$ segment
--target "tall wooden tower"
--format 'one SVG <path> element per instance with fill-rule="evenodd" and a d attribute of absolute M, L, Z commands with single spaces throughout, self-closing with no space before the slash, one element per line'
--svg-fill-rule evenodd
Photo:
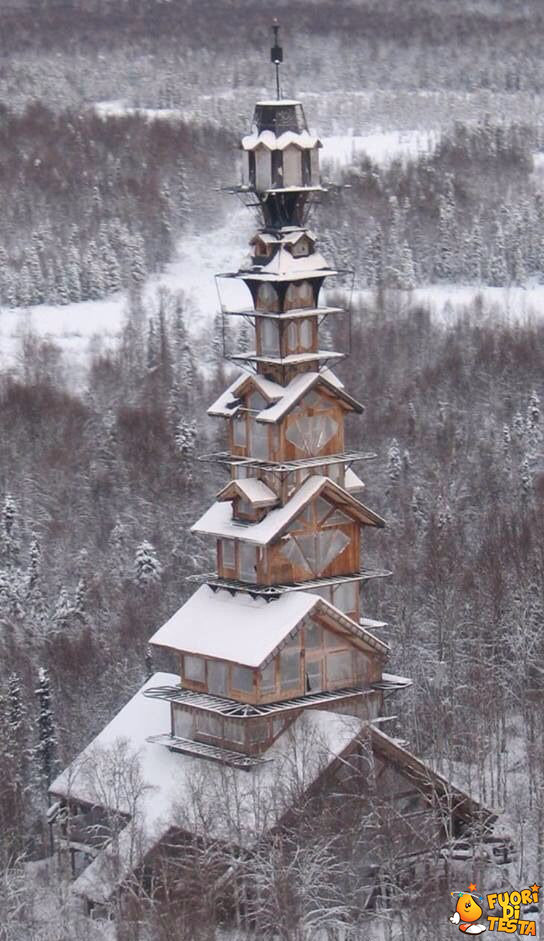
<path fill-rule="evenodd" d="M 320 140 L 309 133 L 301 102 L 277 98 L 256 104 L 252 133 L 242 139 L 242 184 L 234 189 L 257 205 L 262 224 L 250 242 L 251 258 L 247 266 L 217 278 L 235 278 L 246 286 L 249 305 L 240 310 L 223 310 L 224 319 L 246 318 L 255 334 L 253 348 L 228 354 L 245 369 L 207 412 L 226 421 L 229 452 L 206 456 L 227 468 L 230 478 L 209 510 L 195 524 L 192 530 L 216 538 L 217 569 L 197 592 L 154 636 L 150 643 L 175 650 L 180 656 L 180 688 L 149 692 L 149 696 L 167 695 L 172 704 L 172 730 L 162 740 L 171 748 L 193 752 L 205 744 L 208 757 L 246 764 L 256 760 L 303 710 L 314 706 L 345 710 L 370 720 L 381 714 L 384 689 L 400 684 L 381 672 L 389 649 L 372 631 L 384 625 L 369 619 L 360 604 L 360 582 L 386 573 L 366 570 L 361 560 L 362 531 L 383 526 L 383 519 L 358 499 L 364 485 L 351 465 L 372 455 L 345 449 L 345 416 L 364 411 L 329 368 L 346 354 L 321 348 L 320 329 L 326 318 L 350 315 L 323 300 L 325 279 L 336 274 L 318 250 L 316 236 L 305 226 L 311 199 L 322 190 L 319 173 Z M 277 37 L 271 56 L 278 69 L 282 56 Z"/>
<path fill-rule="evenodd" d="M 236 272 L 219 277 L 236 279 L 247 287 L 248 306 L 222 312 L 227 323 L 248 320 L 254 333 L 252 348 L 228 354 L 244 370 L 207 412 L 227 423 L 228 451 L 205 456 L 228 471 L 229 480 L 193 529 L 216 540 L 216 571 L 203 577 L 199 589 L 155 634 L 150 643 L 175 652 L 179 668 L 176 674 L 155 674 L 52 784 L 51 833 L 71 855 L 75 891 L 86 898 L 89 906 L 109 904 L 131 873 L 152 871 L 161 849 L 168 853 L 188 823 L 180 819 L 180 808 L 203 782 L 217 786 L 217 793 L 235 794 L 253 839 L 259 841 L 263 824 L 253 805 L 255 794 L 274 796 L 268 828 L 279 825 L 290 808 L 276 803 L 277 782 L 290 770 L 294 740 L 306 742 L 311 731 L 320 733 L 320 761 L 306 776 L 308 788 L 340 774 L 348 757 L 358 755 L 366 726 L 378 786 L 399 813 L 417 813 L 417 834 L 410 818 L 403 835 L 405 855 L 435 852 L 436 840 L 471 827 L 475 818 L 491 821 L 494 816 L 378 728 L 387 692 L 411 685 L 409 680 L 383 672 L 390 648 L 378 635 L 384 622 L 370 620 L 359 591 L 366 579 L 388 574 L 365 568 L 366 534 L 385 522 L 358 498 L 365 486 L 352 467 L 371 455 L 345 449 L 345 418 L 363 410 L 330 368 L 345 353 L 326 349 L 319 341 L 325 319 L 350 315 L 325 300 L 324 283 L 335 273 L 318 250 L 315 235 L 306 227 L 307 211 L 319 190 L 319 139 L 308 132 L 301 102 L 280 98 L 279 67 L 282 57 L 276 30 L 272 58 L 276 68 L 278 98 L 256 104 L 253 132 L 242 140 L 243 178 L 236 191 L 259 209 L 262 224 L 251 241 L 251 261 Z M 118 768 L 120 756 L 137 755 L 143 787 L 137 809 L 121 789 L 108 790 L 96 777 L 113 747 L 109 768 Z M 226 840 L 220 812 L 208 839 Z M 112 839 L 112 820 L 116 821 L 117 837 Z"/>

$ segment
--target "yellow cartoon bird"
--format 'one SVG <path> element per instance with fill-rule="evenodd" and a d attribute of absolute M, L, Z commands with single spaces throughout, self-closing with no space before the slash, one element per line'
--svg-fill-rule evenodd
<path fill-rule="evenodd" d="M 482 915 L 483 911 L 477 900 L 482 901 L 482 897 L 474 895 L 472 890 L 476 890 L 476 885 L 472 884 L 469 886 L 470 891 L 464 893 L 456 892 L 452 892 L 451 896 L 458 896 L 455 912 L 449 918 L 450 923 L 454 925 L 458 925 L 460 931 L 470 935 L 476 935 L 480 934 L 486 930 L 486 926 L 481 924 L 475 924 Z"/>

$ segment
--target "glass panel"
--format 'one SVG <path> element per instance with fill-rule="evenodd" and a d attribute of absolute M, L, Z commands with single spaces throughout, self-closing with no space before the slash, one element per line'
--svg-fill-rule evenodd
<path fill-rule="evenodd" d="M 224 539 L 222 542 L 222 556 L 223 566 L 234 569 L 236 564 L 235 549 L 235 544 L 234 540 L 228 540 Z"/>
<path fill-rule="evenodd" d="M 223 737 L 228 740 L 239 743 L 244 743 L 244 735 L 243 722 L 233 719 L 225 718 L 223 721 Z"/>
<path fill-rule="evenodd" d="M 278 295 L 273 285 L 268 282 L 264 282 L 259 286 L 256 303 L 256 309 L 259 310 L 271 312 L 276 312 L 279 310 Z"/>
<path fill-rule="evenodd" d="M 326 659 L 327 663 L 327 679 L 328 683 L 348 682 L 352 681 L 352 676 L 351 651 L 339 651 L 339 652 L 328 654 Z"/>
<path fill-rule="evenodd" d="M 247 434 L 246 421 L 245 417 L 233 419 L 232 423 L 233 427 L 233 442 L 236 447 L 245 447 L 247 444 Z"/>
<path fill-rule="evenodd" d="M 326 601 L 331 602 L 331 594 L 332 590 L 330 586 L 326 586 L 318 588 L 313 588 L 312 591 L 313 593 L 318 595 Z"/>
<path fill-rule="evenodd" d="M 297 543 L 302 552 L 308 566 L 315 575 L 321 574 L 346 547 L 350 541 L 344 533 L 338 530 L 331 529 L 312 534 L 302 534 L 292 537 Z"/>
<path fill-rule="evenodd" d="M 247 408 L 256 411 L 262 411 L 266 407 L 267 403 L 264 397 L 260 393 L 255 391 L 248 396 L 247 401 Z"/>
<path fill-rule="evenodd" d="M 333 631 L 328 630 L 324 630 L 324 639 L 325 647 L 330 648 L 336 648 L 345 644 L 345 640 L 338 635 Z"/>
<path fill-rule="evenodd" d="M 198 682 L 205 682 L 205 662 L 203 658 L 188 655 L 184 655 L 184 675 L 186 679 Z"/>
<path fill-rule="evenodd" d="M 238 514 L 246 516 L 250 516 L 254 514 L 253 508 L 251 504 L 248 499 L 242 498 L 238 498 L 237 502 L 237 506 Z"/>
<path fill-rule="evenodd" d="M 291 321 L 288 326 L 287 331 L 287 352 L 291 353 L 297 349 L 298 343 L 297 328 L 296 321 Z"/>
<path fill-rule="evenodd" d="M 338 423 L 329 415 L 306 416 L 298 415 L 291 422 L 286 432 L 286 439 L 306 456 L 316 456 L 338 432 Z"/>
<path fill-rule="evenodd" d="M 208 691 L 213 694 L 223 696 L 227 696 L 227 664 L 221 661 L 207 660 Z"/>
<path fill-rule="evenodd" d="M 323 644 L 323 634 L 321 626 L 315 624 L 311 624 L 305 628 L 305 644 L 306 648 L 321 648 Z"/>
<path fill-rule="evenodd" d="M 265 425 L 254 420 L 250 424 L 251 432 L 250 453 L 252 457 L 263 460 L 268 459 L 268 427 Z"/>
<path fill-rule="evenodd" d="M 261 693 L 273 692 L 276 686 L 275 673 L 275 658 L 261 671 L 261 681 L 260 685 Z"/>
<path fill-rule="evenodd" d="M 282 651 L 280 654 L 280 684 L 282 690 L 291 689 L 299 686 L 300 680 L 300 656 L 299 652 Z"/>
<path fill-rule="evenodd" d="M 313 291 L 310 282 L 306 281 L 300 285 L 299 289 L 299 293 L 300 307 L 313 307 Z"/>
<path fill-rule="evenodd" d="M 332 512 L 333 508 L 332 504 L 320 497 L 317 498 L 316 505 L 317 518 L 320 522 Z"/>
<path fill-rule="evenodd" d="M 280 550 L 285 559 L 291 564 L 302 568 L 305 572 L 310 573 L 311 571 L 301 550 L 292 537 L 291 537 L 283 543 Z"/>
<path fill-rule="evenodd" d="M 279 325 L 275 322 L 271 320 L 261 320 L 260 332 L 261 342 L 261 348 L 263 355 L 273 355 L 278 356 L 280 351 L 279 344 Z"/>
<path fill-rule="evenodd" d="M 221 737 L 221 717 L 199 710 L 195 710 L 195 731 L 216 737 Z"/>
<path fill-rule="evenodd" d="M 233 665 L 232 670 L 232 675 L 231 684 L 233 688 L 240 691 L 249 692 L 253 692 L 253 670 L 248 667 L 236 665 Z"/>
<path fill-rule="evenodd" d="M 256 566 L 257 564 L 257 550 L 254 546 L 241 542 L 239 546 L 240 577 L 248 581 L 256 582 L 257 576 Z"/>
<path fill-rule="evenodd" d="M 367 657 L 362 652 L 353 650 L 352 654 L 354 671 L 354 675 L 358 682 L 363 682 L 367 680 L 368 676 L 368 666 L 369 662 Z"/>
<path fill-rule="evenodd" d="M 352 522 L 352 519 L 345 514 L 338 510 L 328 518 L 327 521 L 327 525 L 330 523 L 340 523 L 344 524 Z"/>
<path fill-rule="evenodd" d="M 312 692 L 317 692 L 323 690 L 323 660 L 321 659 L 306 661 L 306 679 L 307 691 Z"/>
<path fill-rule="evenodd" d="M 302 402 L 303 406 L 316 407 L 324 405 L 323 397 L 316 392 L 317 391 L 312 390 L 303 397 Z"/>
<path fill-rule="evenodd" d="M 313 338 L 312 321 L 304 319 L 300 323 L 299 331 L 300 339 L 300 344 L 303 349 L 307 350 L 311 348 L 313 344 Z"/>
<path fill-rule="evenodd" d="M 355 611 L 357 607 L 357 602 L 358 586 L 356 582 L 347 582 L 339 585 L 335 586 L 333 594 L 333 604 L 345 613 L 349 613 Z"/>

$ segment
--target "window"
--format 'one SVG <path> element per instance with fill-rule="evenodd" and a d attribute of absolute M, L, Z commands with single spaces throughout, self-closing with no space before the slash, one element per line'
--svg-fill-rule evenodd
<path fill-rule="evenodd" d="M 184 655 L 184 675 L 187 680 L 204 683 L 206 678 L 205 667 L 205 662 L 203 658 L 188 655 Z"/>
<path fill-rule="evenodd" d="M 274 692 L 276 687 L 275 672 L 275 661 L 274 659 L 264 667 L 261 672 L 261 678 L 260 687 L 261 693 Z"/>
<path fill-rule="evenodd" d="M 264 282 L 259 287 L 256 302 L 256 309 L 261 311 L 276 312 L 279 310 L 278 294 L 272 284 L 268 282 Z"/>
<path fill-rule="evenodd" d="M 283 186 L 283 152 L 278 150 L 273 150 L 271 154 L 272 160 L 272 185 L 279 187 Z"/>
<path fill-rule="evenodd" d="M 236 561 L 235 544 L 234 540 L 223 539 L 221 543 L 222 549 L 222 558 L 223 566 L 234 570 L 236 566 Z"/>
<path fill-rule="evenodd" d="M 221 661 L 207 660 L 208 687 L 208 691 L 213 694 L 223 696 L 227 696 L 227 664 Z"/>
<path fill-rule="evenodd" d="M 264 424 L 252 419 L 251 424 L 251 432 L 250 455 L 254 458 L 262 460 L 266 460 L 269 456 L 268 437 L 268 427 Z"/>
<path fill-rule="evenodd" d="M 321 575 L 324 571 L 345 549 L 349 544 L 350 540 L 342 531 L 331 528 L 320 532 L 295 534 L 281 546 L 281 552 L 291 563 L 305 568 L 316 576 Z"/>
<path fill-rule="evenodd" d="M 223 719 L 223 737 L 228 740 L 233 742 L 240 743 L 244 743 L 244 733 L 243 722 L 228 718 Z"/>
<path fill-rule="evenodd" d="M 280 351 L 279 340 L 279 326 L 274 320 L 260 319 L 260 328 L 261 350 L 262 355 L 268 355 L 279 356 Z"/>
<path fill-rule="evenodd" d="M 257 573 L 256 569 L 257 563 L 257 548 L 247 543 L 240 542 L 239 547 L 240 577 L 248 581 L 256 582 L 257 578 Z"/>
<path fill-rule="evenodd" d="M 249 151 L 248 156 L 248 173 L 249 183 L 251 186 L 255 186 L 256 174 L 256 169 L 255 154 L 253 151 Z"/>
<path fill-rule="evenodd" d="M 306 149 L 302 151 L 302 178 L 304 186 L 310 186 L 312 181 L 311 178 L 311 154 L 310 150 Z"/>
<path fill-rule="evenodd" d="M 314 296 L 312 286 L 309 281 L 304 281 L 299 284 L 291 283 L 286 291 L 284 309 L 284 311 L 302 308 L 309 308 L 314 306 Z"/>
<path fill-rule="evenodd" d="M 233 688 L 240 691 L 249 692 L 253 692 L 253 671 L 250 667 L 235 665 L 232 668 L 232 677 L 231 684 Z"/>
<path fill-rule="evenodd" d="M 305 644 L 306 648 L 321 648 L 323 643 L 322 629 L 321 626 L 315 624 L 311 624 L 305 628 Z"/>
<path fill-rule="evenodd" d="M 292 689 L 299 686 L 300 680 L 300 656 L 299 651 L 291 651 L 287 650 L 280 653 L 280 684 L 282 690 Z"/>
<path fill-rule="evenodd" d="M 306 681 L 307 691 L 312 692 L 320 692 L 323 688 L 323 662 L 321 658 L 314 660 L 306 661 Z"/>
<path fill-rule="evenodd" d="M 199 710 L 195 712 L 195 732 L 215 737 L 221 737 L 221 717 Z"/>
<path fill-rule="evenodd" d="M 348 682 L 352 680 L 352 674 L 351 655 L 350 651 L 341 651 L 328 654 L 326 659 L 327 665 L 327 679 L 329 683 L 337 683 Z"/>
<path fill-rule="evenodd" d="M 298 414 L 291 419 L 286 432 L 286 439 L 300 452 L 305 456 L 311 457 L 320 453 L 337 433 L 339 428 L 338 422 L 331 416 L 324 413 L 319 415 L 309 416 Z"/>
<path fill-rule="evenodd" d="M 232 422 L 233 430 L 233 443 L 235 447 L 245 448 L 247 445 L 247 432 L 245 416 L 238 418 L 234 418 Z"/>
<path fill-rule="evenodd" d="M 309 350 L 313 344 L 313 335 L 312 324 L 310 320 L 304 320 L 300 322 L 299 337 L 300 346 L 305 350 Z"/>
<path fill-rule="evenodd" d="M 335 632 L 328 630 L 324 630 L 324 639 L 325 647 L 329 648 L 333 648 L 338 647 L 344 644 L 344 640 L 338 636 Z"/>

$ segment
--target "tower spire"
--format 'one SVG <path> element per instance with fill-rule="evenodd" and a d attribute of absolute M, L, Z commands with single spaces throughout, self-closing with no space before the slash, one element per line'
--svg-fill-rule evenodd
<path fill-rule="evenodd" d="M 276 92 L 278 101 L 281 97 L 280 80 L 280 74 L 279 69 L 280 65 L 283 61 L 283 50 L 279 43 L 279 24 L 276 17 L 273 22 L 272 28 L 274 35 L 274 42 L 271 48 L 271 62 L 275 65 L 276 75 Z"/>

